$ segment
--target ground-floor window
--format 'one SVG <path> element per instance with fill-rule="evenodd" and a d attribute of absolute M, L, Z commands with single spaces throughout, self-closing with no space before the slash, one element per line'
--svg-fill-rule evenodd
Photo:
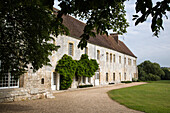
<path fill-rule="evenodd" d="M 91 77 L 88 77 L 88 83 L 91 83 Z"/>
<path fill-rule="evenodd" d="M 124 80 L 126 80 L 126 73 L 124 73 Z"/>
<path fill-rule="evenodd" d="M 119 78 L 121 82 L 121 73 L 119 73 Z"/>
<path fill-rule="evenodd" d="M 108 73 L 106 73 L 106 82 L 108 82 Z"/>
<path fill-rule="evenodd" d="M 115 81 L 115 73 L 113 73 L 113 81 Z"/>
<path fill-rule="evenodd" d="M 99 73 L 96 73 L 96 78 L 94 79 L 99 79 Z"/>
<path fill-rule="evenodd" d="M 7 73 L 5 76 L 0 79 L 0 89 L 5 88 L 18 88 L 19 86 L 19 80 L 14 79 L 14 75 L 13 77 L 10 73 Z"/>
<path fill-rule="evenodd" d="M 83 76 L 83 83 L 86 83 L 86 77 Z"/>

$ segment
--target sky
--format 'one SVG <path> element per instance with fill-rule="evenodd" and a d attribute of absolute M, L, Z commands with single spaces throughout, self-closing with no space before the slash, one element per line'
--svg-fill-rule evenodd
<path fill-rule="evenodd" d="M 159 38 L 155 37 L 151 31 L 150 24 L 151 26 L 151 20 L 150 18 L 146 21 L 145 22 L 140 24 L 137 26 L 135 26 L 135 22 L 133 21 L 132 20 L 133 17 L 131 16 L 135 14 L 135 0 L 130 0 L 125 2 L 126 18 L 128 21 L 130 26 L 127 29 L 127 33 L 126 33 L 121 36 L 119 36 L 119 40 L 123 41 L 127 46 L 137 57 L 137 64 L 139 64 L 146 60 L 150 60 L 151 62 L 155 62 L 160 64 L 161 67 L 170 67 L 170 33 L 168 33 L 168 31 L 170 32 L 170 19 L 166 19 L 164 19 L 164 31 L 161 31 L 159 35 Z M 56 0 L 55 1 L 54 7 L 60 9 L 58 6 L 58 1 Z M 170 13 L 168 12 L 167 14 L 169 18 L 170 18 Z M 110 30 L 109 32 L 111 33 Z"/>

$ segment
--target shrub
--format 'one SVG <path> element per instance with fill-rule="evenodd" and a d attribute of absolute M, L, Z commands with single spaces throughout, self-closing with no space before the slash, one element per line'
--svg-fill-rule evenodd
<path fill-rule="evenodd" d="M 121 81 L 121 83 L 132 83 L 132 81 Z"/>
<path fill-rule="evenodd" d="M 138 79 L 136 78 L 132 78 L 132 82 L 137 82 Z"/>
<path fill-rule="evenodd" d="M 80 85 L 76 87 L 79 88 L 84 88 L 89 87 L 93 87 L 93 85 Z"/>

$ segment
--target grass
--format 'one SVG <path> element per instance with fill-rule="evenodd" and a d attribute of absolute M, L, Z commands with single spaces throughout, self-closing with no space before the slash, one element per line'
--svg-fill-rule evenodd
<path fill-rule="evenodd" d="M 166 80 L 167 81 L 163 80 L 165 81 L 160 81 L 150 82 L 147 84 L 125 88 L 114 90 L 109 91 L 108 94 L 110 97 L 112 99 L 128 107 L 129 108 L 141 111 L 148 113 L 170 113 L 170 81 Z"/>

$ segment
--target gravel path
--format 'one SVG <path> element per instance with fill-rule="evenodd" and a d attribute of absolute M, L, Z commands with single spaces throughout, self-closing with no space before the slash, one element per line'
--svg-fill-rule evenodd
<path fill-rule="evenodd" d="M 21 113 L 19 112 L 26 113 L 28 112 L 33 113 L 80 113 L 141 113 L 138 111 L 132 110 L 114 101 L 109 98 L 106 92 L 110 91 L 108 90 L 117 89 L 137 85 L 146 84 L 141 82 L 139 83 L 121 84 L 104 87 L 98 88 L 83 89 L 81 90 L 69 91 L 57 93 L 54 94 L 56 98 L 54 99 L 42 99 L 38 100 L 24 101 L 8 103 L 1 103 L 0 106 L 0 112 L 6 112 L 4 113 L 12 112 Z"/>

